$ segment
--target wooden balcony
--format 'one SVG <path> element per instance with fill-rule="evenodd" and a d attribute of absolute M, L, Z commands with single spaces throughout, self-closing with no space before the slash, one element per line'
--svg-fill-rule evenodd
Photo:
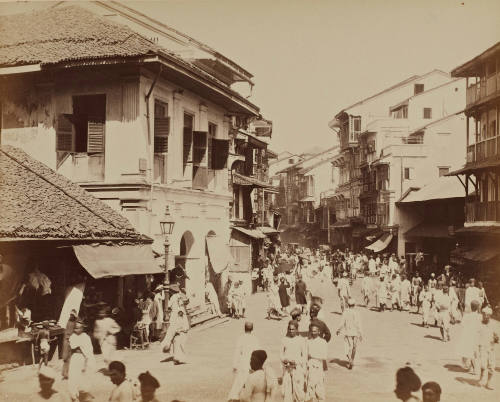
<path fill-rule="evenodd" d="M 488 99 L 489 98 L 499 94 L 500 90 L 500 73 L 496 73 L 481 81 L 475 84 L 471 85 L 467 88 L 466 97 L 466 106 L 467 108 Z"/>
<path fill-rule="evenodd" d="M 495 137 L 487 138 L 487 139 L 468 146 L 467 149 L 467 163 L 475 163 L 493 159 L 499 158 L 500 154 L 500 135 Z"/>
<path fill-rule="evenodd" d="M 466 223 L 483 222 L 500 222 L 500 201 L 490 201 L 486 202 L 466 202 Z"/>

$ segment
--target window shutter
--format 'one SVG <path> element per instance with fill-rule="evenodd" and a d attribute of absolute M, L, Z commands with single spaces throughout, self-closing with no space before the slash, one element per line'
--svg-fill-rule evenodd
<path fill-rule="evenodd" d="M 104 142 L 105 122 L 103 118 L 88 116 L 88 126 L 87 149 L 87 153 L 104 153 Z"/>
<path fill-rule="evenodd" d="M 209 135 L 207 139 L 207 165 L 209 169 L 213 169 L 214 158 L 213 157 L 213 136 Z"/>
<path fill-rule="evenodd" d="M 192 131 L 191 127 L 184 127 L 183 136 L 183 164 L 185 167 L 187 163 L 191 162 L 192 158 Z"/>
<path fill-rule="evenodd" d="M 201 131 L 193 131 L 193 165 L 198 166 L 204 166 L 207 160 L 207 132 Z"/>
<path fill-rule="evenodd" d="M 155 117 L 154 122 L 154 153 L 168 153 L 168 139 L 170 128 L 170 117 Z"/>
<path fill-rule="evenodd" d="M 206 189 L 208 186 L 208 170 L 206 167 L 200 166 L 194 166 L 193 169 L 193 178 L 192 187 L 195 189 Z"/>
<path fill-rule="evenodd" d="M 220 170 L 226 168 L 227 164 L 227 160 L 229 152 L 229 140 L 221 139 L 215 139 L 215 137 L 212 141 L 212 161 L 214 170 Z"/>
<path fill-rule="evenodd" d="M 73 115 L 67 114 L 59 114 L 57 122 L 56 151 L 67 152 L 72 152 L 74 149 L 74 128 L 71 120 Z"/>

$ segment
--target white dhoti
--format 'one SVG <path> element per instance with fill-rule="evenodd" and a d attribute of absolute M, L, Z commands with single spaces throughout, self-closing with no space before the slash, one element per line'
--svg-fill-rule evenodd
<path fill-rule="evenodd" d="M 308 362 L 307 383 L 306 401 L 320 401 L 326 399 L 325 387 L 324 382 L 324 378 L 323 361 L 316 359 L 310 359 Z"/>
<path fill-rule="evenodd" d="M 305 374 L 304 370 L 302 366 L 298 366 L 294 367 L 284 367 L 283 384 L 283 401 L 288 402 L 305 401 L 305 392 L 304 388 L 305 380 Z"/>
<path fill-rule="evenodd" d="M 181 363 L 185 363 L 187 362 L 186 351 L 187 333 L 185 332 L 180 332 L 175 335 L 173 339 L 173 355 L 174 361 Z"/>
<path fill-rule="evenodd" d="M 82 353 L 73 353 L 70 360 L 68 374 L 68 390 L 72 399 L 78 400 L 80 392 L 88 393 L 90 389 L 89 382 L 87 378 L 87 374 L 84 370 L 86 366 L 86 360 Z"/>

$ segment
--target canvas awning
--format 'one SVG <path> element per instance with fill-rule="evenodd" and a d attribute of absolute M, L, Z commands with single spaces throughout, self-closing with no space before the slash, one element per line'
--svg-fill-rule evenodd
<path fill-rule="evenodd" d="M 463 250 L 459 249 L 457 250 L 453 250 L 451 254 L 454 260 L 458 258 L 468 260 L 474 262 L 484 262 L 492 259 L 500 255 L 500 250 L 497 245 L 487 244 L 483 244 L 485 245 L 480 245 L 468 250 Z"/>
<path fill-rule="evenodd" d="M 303 198 L 298 201 L 300 202 L 314 202 L 315 200 L 316 199 L 312 196 L 308 196 L 308 197 Z"/>
<path fill-rule="evenodd" d="M 150 244 L 124 245 L 87 244 L 85 245 L 74 245 L 73 249 L 78 260 L 91 276 L 96 279 L 113 276 L 120 276 L 163 273 L 154 260 L 152 250 Z"/>
<path fill-rule="evenodd" d="M 259 230 L 266 235 L 271 235 L 277 234 L 281 233 L 277 230 L 273 228 L 264 226 L 262 227 L 258 227 L 258 231 Z"/>
<path fill-rule="evenodd" d="M 215 273 L 219 274 L 227 268 L 232 259 L 230 252 L 229 247 L 220 237 L 216 236 L 207 236 L 206 241 L 210 262 Z"/>
<path fill-rule="evenodd" d="M 236 230 L 250 237 L 257 239 L 262 239 L 266 238 L 266 235 L 259 230 L 255 229 L 250 229 L 239 227 L 233 227 L 233 230 Z"/>
<path fill-rule="evenodd" d="M 405 232 L 405 236 L 410 237 L 435 238 L 451 238 L 448 224 L 436 223 L 427 223 L 425 222 L 420 224 Z"/>
<path fill-rule="evenodd" d="M 373 251 L 374 252 L 378 252 L 382 251 L 387 248 L 387 247 L 390 243 L 392 241 L 393 235 L 386 233 L 380 238 L 373 243 L 365 248 Z"/>

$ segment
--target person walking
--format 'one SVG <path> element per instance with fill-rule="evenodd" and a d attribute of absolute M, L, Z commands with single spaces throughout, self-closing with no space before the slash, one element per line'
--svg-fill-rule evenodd
<path fill-rule="evenodd" d="M 338 335 L 343 332 L 344 338 L 345 353 L 348 359 L 348 364 L 347 368 L 350 370 L 353 368 L 358 342 L 362 341 L 362 332 L 360 316 L 355 309 L 355 301 L 351 297 L 348 302 L 348 308 L 343 312 L 340 325 L 335 333 Z"/>
<path fill-rule="evenodd" d="M 68 377 L 69 362 L 71 357 L 71 349 L 69 345 L 69 339 L 73 332 L 77 319 L 77 313 L 75 309 L 72 309 L 65 329 L 63 341 L 62 354 L 63 364 L 62 371 L 62 375 L 63 379 L 67 379 Z"/>
<path fill-rule="evenodd" d="M 95 370 L 95 360 L 92 343 L 89 335 L 84 332 L 84 326 L 83 322 L 78 320 L 75 325 L 74 331 L 69 339 L 69 343 L 71 350 L 71 355 L 68 372 L 68 390 L 73 401 L 92 398 L 91 397 L 88 380 L 88 376 Z M 83 394 L 83 398 L 79 397 Z"/>
<path fill-rule="evenodd" d="M 311 322 L 309 330 L 309 338 L 307 341 L 307 350 L 308 358 L 307 362 L 306 397 L 306 401 L 321 401 L 326 400 L 325 383 L 325 375 L 324 373 L 327 369 L 326 359 L 327 361 L 327 342 L 320 335 L 320 328 L 316 322 Z"/>
<path fill-rule="evenodd" d="M 235 401 L 239 399 L 240 393 L 249 375 L 250 363 L 250 358 L 253 351 L 259 349 L 259 342 L 257 337 L 253 333 L 253 322 L 247 321 L 244 326 L 244 332 L 238 339 L 234 353 L 233 362 L 233 370 L 235 377 L 228 398 L 229 401 Z"/>
<path fill-rule="evenodd" d="M 479 332 L 481 320 L 481 316 L 479 313 L 479 303 L 477 300 L 473 300 L 470 305 L 471 311 L 470 313 L 465 313 L 461 322 L 462 332 L 457 347 L 459 355 L 461 358 L 465 369 L 470 371 L 471 374 L 476 374 L 478 367 L 478 362 Z"/>
<path fill-rule="evenodd" d="M 296 303 L 301 309 L 302 314 L 307 314 L 307 286 L 305 282 L 303 281 L 301 273 L 297 275 L 297 280 L 295 286 L 295 295 Z"/>
<path fill-rule="evenodd" d="M 343 312 L 347 305 L 347 302 L 351 294 L 350 283 L 349 285 L 348 275 L 347 271 L 344 271 L 343 274 L 342 278 L 339 279 L 338 284 L 338 293 L 340 301 L 341 307 L 341 309 Z"/>
<path fill-rule="evenodd" d="M 445 286 L 440 294 L 436 296 L 436 304 L 438 323 L 443 341 L 446 342 L 451 340 L 450 335 L 450 319 L 451 299 L 449 295 L 449 290 L 447 286 Z"/>
<path fill-rule="evenodd" d="M 479 348 L 480 374 L 479 384 L 490 390 L 494 390 L 491 383 L 495 370 L 496 363 L 495 350 L 495 345 L 499 343 L 499 336 L 495 330 L 490 319 L 493 310 L 489 307 L 485 307 L 482 311 L 482 320 L 479 331 Z"/>
<path fill-rule="evenodd" d="M 409 310 L 410 302 L 411 284 L 409 280 L 407 278 L 405 274 L 404 273 L 401 277 L 400 294 L 400 298 L 401 306 L 402 310 L 407 311 Z"/>
<path fill-rule="evenodd" d="M 99 343 L 103 357 L 106 368 L 113 359 L 113 355 L 116 351 L 116 335 L 122 330 L 113 318 L 110 317 L 110 311 L 109 306 L 105 308 L 100 310 L 97 318 L 94 324 L 94 330 L 93 335 L 96 341 Z"/>
<path fill-rule="evenodd" d="M 305 339 L 298 334 L 299 325 L 297 321 L 291 320 L 288 324 L 287 333 L 282 342 L 280 357 L 283 370 L 283 377 L 282 385 L 284 402 L 303 402 L 305 398 L 304 388 L 305 370 L 307 359 L 306 343 Z"/>
<path fill-rule="evenodd" d="M 425 289 L 420 292 L 419 299 L 420 304 L 421 303 L 422 307 L 423 317 L 422 326 L 428 328 L 429 324 L 429 318 L 431 310 L 431 308 L 434 298 L 433 294 L 429 291 L 429 286 L 425 284 L 424 288 Z"/>
<path fill-rule="evenodd" d="M 290 306 L 290 297 L 288 294 L 287 289 L 290 285 L 285 281 L 285 278 L 281 278 L 279 287 L 278 288 L 278 292 L 280 299 L 281 306 L 282 310 L 286 313 L 288 313 L 288 306 Z"/>

